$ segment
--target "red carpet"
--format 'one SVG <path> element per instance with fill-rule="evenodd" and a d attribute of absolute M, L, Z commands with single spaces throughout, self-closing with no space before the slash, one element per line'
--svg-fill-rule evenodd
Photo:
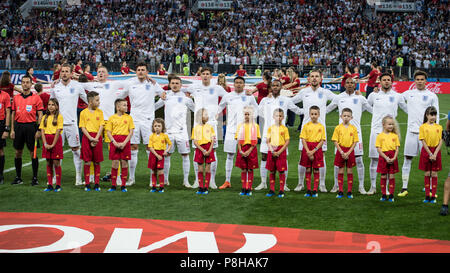
<path fill-rule="evenodd" d="M 408 238 L 401 236 L 390 236 L 301 229 L 223 224 L 172 221 L 109 217 L 103 217 L 33 213 L 14 213 L 0 212 L 0 252 L 79 252 L 83 253 L 126 252 L 191 253 L 199 252 L 218 253 L 255 253 L 259 252 L 270 253 L 367 253 L 371 252 L 392 253 L 450 253 L 450 241 Z"/>

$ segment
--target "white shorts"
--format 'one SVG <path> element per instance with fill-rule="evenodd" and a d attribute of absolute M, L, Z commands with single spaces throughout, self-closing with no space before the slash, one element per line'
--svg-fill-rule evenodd
<path fill-rule="evenodd" d="M 190 140 L 186 139 L 186 136 L 182 136 L 179 134 L 168 134 L 169 138 L 172 143 L 172 146 L 170 150 L 169 151 L 170 154 L 174 153 L 176 145 L 178 153 L 183 154 L 189 154 L 190 152 L 190 148 L 189 141 Z"/>
<path fill-rule="evenodd" d="M 422 147 L 422 143 L 419 139 L 419 134 L 417 133 L 413 133 L 408 130 L 407 130 L 404 147 L 404 156 L 410 156 L 414 157 L 418 155 Z"/>
<path fill-rule="evenodd" d="M 355 156 L 362 156 L 364 153 L 363 144 L 361 140 L 360 142 L 359 142 L 355 145 L 354 152 Z"/>
<path fill-rule="evenodd" d="M 65 141 L 66 138 L 68 141 L 68 145 L 73 148 L 74 147 L 80 147 L 80 142 L 79 127 L 75 124 L 72 124 L 68 125 L 63 125 L 63 131 L 61 136 L 62 140 L 62 144 L 64 147 Z"/>
<path fill-rule="evenodd" d="M 227 153 L 233 153 L 233 154 L 237 152 L 237 140 L 234 138 L 235 134 L 236 133 L 229 133 L 228 130 L 224 139 L 224 152 Z"/>
<path fill-rule="evenodd" d="M 136 121 L 134 122 L 135 128 L 132 136 L 130 140 L 130 144 L 140 144 L 142 138 L 142 143 L 146 145 L 149 143 L 149 138 L 152 133 L 152 126 L 153 120 L 149 121 L 151 122 L 144 122 Z"/>
<path fill-rule="evenodd" d="M 375 145 L 376 141 L 376 137 L 377 137 L 379 133 L 380 132 L 376 133 L 372 131 L 371 131 L 370 135 L 369 148 L 369 156 L 370 158 L 374 158 L 378 159 L 379 155 L 379 154 Z"/>
<path fill-rule="evenodd" d="M 260 152 L 265 154 L 269 153 L 268 152 L 267 138 L 266 137 L 262 137 L 260 147 Z"/>

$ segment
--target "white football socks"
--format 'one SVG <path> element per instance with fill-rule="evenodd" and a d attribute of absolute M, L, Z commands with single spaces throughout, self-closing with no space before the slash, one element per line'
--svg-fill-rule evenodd
<path fill-rule="evenodd" d="M 190 162 L 189 155 L 185 155 L 187 156 L 182 156 L 182 164 L 183 170 L 184 182 L 188 182 L 189 178 L 190 168 Z"/>
<path fill-rule="evenodd" d="M 325 188 L 326 172 L 326 162 L 324 157 L 324 167 L 320 168 L 319 167 L 320 179 L 320 186 L 324 186 Z"/>
<path fill-rule="evenodd" d="M 302 167 L 299 163 L 298 168 L 298 185 L 304 186 L 304 181 L 306 170 L 306 169 L 303 165 Z"/>
<path fill-rule="evenodd" d="M 364 163 L 363 161 L 363 157 L 361 156 L 359 156 L 355 158 L 356 162 L 356 167 L 358 175 L 359 184 L 359 188 L 364 188 L 365 169 Z"/>
<path fill-rule="evenodd" d="M 261 159 L 260 173 L 261 181 L 262 184 L 263 182 L 263 185 L 268 185 L 266 184 L 267 178 L 267 172 L 266 165 L 266 161 L 262 161 Z"/>
<path fill-rule="evenodd" d="M 81 175 L 83 177 L 82 173 L 83 167 L 83 162 L 80 157 L 81 153 L 80 149 L 78 149 L 74 151 L 72 149 L 73 156 L 73 160 L 75 168 L 76 174 Z"/>
<path fill-rule="evenodd" d="M 338 176 L 339 168 L 338 166 L 334 166 L 334 184 L 333 188 L 338 187 Z"/>
<path fill-rule="evenodd" d="M 135 172 L 138 160 L 138 150 L 131 150 L 131 158 L 129 166 L 129 180 L 135 181 Z"/>
<path fill-rule="evenodd" d="M 378 159 L 374 158 L 371 158 L 370 165 L 369 169 L 370 173 L 371 188 L 376 188 L 377 173 Z"/>
<path fill-rule="evenodd" d="M 214 155 L 216 160 L 215 161 L 211 163 L 211 173 L 210 186 L 211 184 L 213 189 L 216 184 L 215 181 L 215 177 L 217 169 L 217 163 L 218 159 L 217 156 L 216 151 L 214 151 Z"/>
<path fill-rule="evenodd" d="M 235 154 L 227 153 L 227 155 L 225 167 L 225 181 L 227 181 L 231 183 L 231 177 L 233 165 L 234 155 Z"/>
<path fill-rule="evenodd" d="M 413 159 L 407 159 L 405 156 L 402 168 L 402 180 L 403 184 L 402 188 L 405 189 L 409 188 L 408 187 L 409 177 L 411 168 L 412 160 Z"/>
<path fill-rule="evenodd" d="M 169 155 L 164 158 L 164 180 L 166 184 L 169 180 L 168 178 L 169 178 L 170 167 L 171 161 L 171 156 Z"/>

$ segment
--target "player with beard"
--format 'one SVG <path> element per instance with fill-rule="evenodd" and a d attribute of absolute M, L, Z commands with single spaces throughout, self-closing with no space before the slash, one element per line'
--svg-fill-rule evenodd
<path fill-rule="evenodd" d="M 77 109 L 78 98 L 87 103 L 87 96 L 84 87 L 79 82 L 72 80 L 72 67 L 68 64 L 63 64 L 60 73 L 60 80 L 51 89 L 50 94 L 50 98 L 55 98 L 58 100 L 60 108 L 60 113 L 63 117 L 64 121 L 63 131 L 61 136 L 63 144 L 67 138 L 68 143 L 72 150 L 76 174 L 76 180 L 75 185 L 83 185 L 82 178 L 83 163 L 80 157 L 80 139 L 78 126 Z"/>
<path fill-rule="evenodd" d="M 377 135 L 383 131 L 382 122 L 383 118 L 389 115 L 396 119 L 398 107 L 399 107 L 408 114 L 407 106 L 402 95 L 392 90 L 392 76 L 388 73 L 384 73 L 380 76 L 381 86 L 381 90 L 370 94 L 368 98 L 368 104 L 373 107 L 372 115 L 371 128 L 369 146 L 370 168 L 369 166 L 371 185 L 370 190 L 366 193 L 369 195 L 376 193 L 376 188 L 377 170 L 379 155 L 375 145 Z"/>
<path fill-rule="evenodd" d="M 310 86 L 304 88 L 296 95 L 292 99 L 293 103 L 296 104 L 302 101 L 304 109 L 309 109 L 316 104 L 320 109 L 320 113 L 326 113 L 327 102 L 333 100 L 336 96 L 333 92 L 327 89 L 320 87 L 322 80 L 322 71 L 315 69 L 310 71 L 308 79 Z M 324 158 L 324 167 L 319 168 L 320 176 L 320 183 L 319 190 L 322 192 L 327 192 L 325 184 L 326 170 L 326 163 Z M 299 164 L 298 167 L 299 181 L 296 190 L 300 192 L 303 188 L 304 178 L 307 169 Z M 324 114 L 319 116 L 319 121 L 326 129 L 326 114 Z M 302 130 L 304 125 L 310 121 L 310 117 L 306 115 L 302 124 Z M 322 146 L 322 149 L 325 153 L 327 150 L 326 140 Z M 299 142 L 299 150 L 302 150 L 303 148 L 302 142 Z"/>

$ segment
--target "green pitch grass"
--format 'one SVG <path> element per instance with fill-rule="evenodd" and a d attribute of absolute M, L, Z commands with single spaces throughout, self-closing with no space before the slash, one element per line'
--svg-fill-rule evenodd
<path fill-rule="evenodd" d="M 401 173 L 396 174 L 396 191 L 394 203 L 379 202 L 380 195 L 379 179 L 377 183 L 377 194 L 373 196 L 359 195 L 356 168 L 354 172 L 354 199 L 335 199 L 336 193 L 320 193 L 317 199 L 303 197 L 304 191 L 299 193 L 293 191 L 298 182 L 297 167 L 299 156 L 298 145 L 297 118 L 295 128 L 290 128 L 291 140 L 289 152 L 289 170 L 287 183 L 291 191 L 286 193 L 285 198 L 265 197 L 266 191 L 255 191 L 251 197 L 239 195 L 241 187 L 239 169 L 234 168 L 232 175 L 232 188 L 224 190 L 210 190 L 210 195 L 195 195 L 195 189 L 188 189 L 182 186 L 182 171 L 181 158 L 177 152 L 172 156 L 170 184 L 162 194 L 149 192 L 149 177 L 145 147 L 141 144 L 136 175 L 137 184 L 128 188 L 129 192 L 106 192 L 111 183 L 101 182 L 102 192 L 84 192 L 83 187 L 75 187 L 75 174 L 71 151 L 65 154 L 63 164 L 62 191 L 58 193 L 42 191 L 46 188 L 46 171 L 45 162 L 41 161 L 39 167 L 39 185 L 31 188 L 31 166 L 23 167 L 23 185 L 14 186 L 10 184 L 15 177 L 13 144 L 9 139 L 6 149 L 5 184 L 0 186 L 0 211 L 15 212 L 31 212 L 141 218 L 235 224 L 285 227 L 294 228 L 405 236 L 419 238 L 450 240 L 449 225 L 450 217 L 443 217 L 438 215 L 442 202 L 443 186 L 449 170 L 449 156 L 445 146 L 442 152 L 443 171 L 439 173 L 437 204 L 423 204 L 423 172 L 418 169 L 418 156 L 413 161 L 409 185 L 409 194 L 406 198 L 396 197 L 402 186 Z M 217 151 L 219 165 L 216 176 L 216 183 L 219 187 L 224 182 L 225 174 L 224 168 L 226 156 L 221 145 Z M 364 111 L 362 119 L 363 140 L 365 144 L 365 155 L 368 154 L 371 115 Z M 327 171 L 326 186 L 329 191 L 333 185 L 333 148 L 326 153 Z M 399 109 L 398 120 L 400 124 L 402 145 L 399 158 L 400 169 L 403 162 L 403 143 L 406 132 L 406 114 Z M 327 115 L 327 133 L 330 140 L 333 130 L 332 126 L 338 124 L 338 113 L 334 112 Z M 440 95 L 440 113 L 447 114 L 450 109 L 450 95 Z M 102 176 L 110 170 L 111 164 L 106 147 L 104 146 L 105 160 L 102 164 Z M 365 156 L 365 188 L 369 191 L 369 159 Z M 259 170 L 255 170 L 254 188 L 260 183 Z M 191 163 L 190 184 L 195 180 Z M 446 120 L 441 120 L 440 124 L 445 127 Z M 28 162 L 28 158 L 24 157 L 24 165 Z M 329 140 L 329 148 L 334 146 Z"/>

